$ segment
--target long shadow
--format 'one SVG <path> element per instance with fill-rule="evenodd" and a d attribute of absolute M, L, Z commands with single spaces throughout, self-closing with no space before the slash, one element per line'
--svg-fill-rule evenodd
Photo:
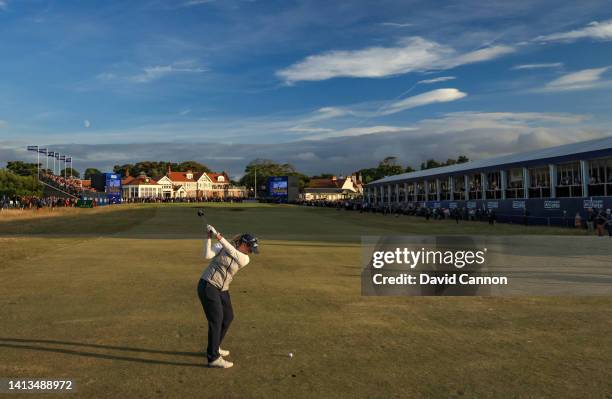
<path fill-rule="evenodd" d="M 55 340 L 35 339 L 7 338 L 0 337 L 0 341 L 19 343 L 27 343 L 34 344 L 38 343 L 49 344 L 55 344 L 76 346 L 96 348 L 118 350 L 136 352 L 140 352 L 156 354 L 163 354 L 185 356 L 195 356 L 193 357 L 203 356 L 203 352 L 185 352 L 167 351 L 143 348 L 135 348 L 118 346 L 95 344 L 64 341 Z"/>
<path fill-rule="evenodd" d="M 204 360 L 204 354 L 195 352 L 178 352 L 157 350 L 141 348 L 133 348 L 107 345 L 91 344 L 51 340 L 36 340 L 12 338 L 0 338 L 0 347 L 18 349 L 57 353 L 86 357 L 98 358 L 102 359 L 126 361 L 149 364 L 155 364 L 192 367 L 206 367 Z M 53 348 L 27 344 L 56 344 L 116 350 L 145 353 L 200 357 L 203 363 L 191 363 L 129 357 L 74 350 L 73 349 Z"/>

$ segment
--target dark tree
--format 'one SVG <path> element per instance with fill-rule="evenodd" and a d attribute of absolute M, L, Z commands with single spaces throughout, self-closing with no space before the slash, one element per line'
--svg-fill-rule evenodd
<path fill-rule="evenodd" d="M 92 175 L 99 174 L 103 173 L 99 170 L 95 168 L 87 168 L 84 173 L 84 179 L 87 180 L 91 179 Z M 113 172 L 117 173 L 116 171 Z"/>
<path fill-rule="evenodd" d="M 36 176 L 37 172 L 37 168 L 38 168 L 36 163 L 27 163 L 20 161 L 8 161 L 6 168 L 11 172 L 17 175 L 22 176 Z"/>

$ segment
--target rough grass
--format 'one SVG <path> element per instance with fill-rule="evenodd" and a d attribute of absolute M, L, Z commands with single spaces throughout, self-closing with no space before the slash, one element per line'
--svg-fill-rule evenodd
<path fill-rule="evenodd" d="M 79 397 L 113 398 L 120 397 L 369 397 L 472 397 L 477 398 L 610 397 L 612 302 L 611 298 L 360 297 L 360 236 L 364 234 L 474 234 L 568 234 L 576 231 L 479 223 L 429 222 L 419 219 L 341 212 L 333 210 L 247 204 L 243 205 L 205 205 L 209 221 L 227 235 L 250 230 L 262 238 L 262 253 L 236 277 L 231 290 L 236 317 L 224 345 L 232 351 L 233 370 L 207 370 L 201 351 L 206 341 L 206 326 L 195 289 L 205 262 L 200 257 L 202 226 L 193 205 L 165 206 L 134 206 L 65 215 L 56 219 L 0 220 L 0 278 L 3 288 L 0 292 L 0 376 L 76 378 Z"/>

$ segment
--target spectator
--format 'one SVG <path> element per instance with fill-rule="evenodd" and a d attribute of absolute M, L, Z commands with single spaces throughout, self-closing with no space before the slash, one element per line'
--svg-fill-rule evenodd
<path fill-rule="evenodd" d="M 582 228 L 582 216 L 581 218 L 580 212 L 576 212 L 575 218 L 574 220 L 574 224 L 575 228 Z"/>
<path fill-rule="evenodd" d="M 600 237 L 604 236 L 604 231 L 607 220 L 606 215 L 604 215 L 603 209 L 600 209 L 597 213 L 594 220 L 596 226 L 597 234 Z"/>
<path fill-rule="evenodd" d="M 590 233 L 594 231 L 594 223 L 596 215 L 595 214 L 593 209 L 592 208 L 588 208 L 587 213 L 586 223 L 587 225 L 587 231 Z"/>

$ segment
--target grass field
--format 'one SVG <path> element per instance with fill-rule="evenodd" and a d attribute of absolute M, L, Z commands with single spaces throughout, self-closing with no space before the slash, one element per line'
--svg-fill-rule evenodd
<path fill-rule="evenodd" d="M 196 293 L 197 282 L 206 262 L 201 258 L 202 226 L 193 205 L 158 206 L 149 205 L 19 214 L 0 214 L 0 377 L 75 378 L 78 391 L 75 397 L 95 398 L 206 397 L 226 398 L 275 397 L 352 397 L 385 398 L 399 397 L 540 398 L 547 397 L 612 398 L 612 297 L 531 297 L 527 298 L 459 297 L 361 297 L 360 292 L 360 235 L 398 234 L 576 234 L 576 230 L 449 222 L 287 206 L 206 204 L 209 221 L 226 235 L 248 231 L 260 236 L 262 252 L 234 280 L 231 291 L 236 317 L 223 346 L 231 350 L 232 370 L 207 369 L 202 351 L 206 341 L 206 323 Z"/>

